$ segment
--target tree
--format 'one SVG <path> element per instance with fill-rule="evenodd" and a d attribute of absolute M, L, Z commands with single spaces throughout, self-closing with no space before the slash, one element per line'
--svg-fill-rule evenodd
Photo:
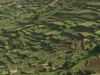
<path fill-rule="evenodd" d="M 93 46 L 95 40 L 95 36 L 94 35 L 90 35 L 85 38 L 88 38 L 90 41 L 90 47 L 94 47 Z"/>
<path fill-rule="evenodd" d="M 83 41 L 84 43 L 83 39 L 84 41 L 84 36 L 82 34 L 78 33 L 79 34 L 74 35 L 73 39 L 75 40 L 75 50 L 84 50 L 84 46 Z"/>
<path fill-rule="evenodd" d="M 96 56 L 98 57 L 96 58 L 100 57 L 98 56 L 100 53 L 100 44 L 98 45 L 96 45 L 89 53 L 89 55 Z"/>

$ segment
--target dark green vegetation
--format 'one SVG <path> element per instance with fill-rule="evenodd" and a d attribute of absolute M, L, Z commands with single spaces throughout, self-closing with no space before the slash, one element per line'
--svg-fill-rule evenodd
<path fill-rule="evenodd" d="M 0 0 L 0 75 L 89 75 L 97 73 L 100 73 L 100 0 Z"/>

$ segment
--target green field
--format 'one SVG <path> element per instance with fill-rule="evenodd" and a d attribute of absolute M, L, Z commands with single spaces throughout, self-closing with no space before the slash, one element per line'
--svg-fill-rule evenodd
<path fill-rule="evenodd" d="M 86 75 L 99 74 L 100 72 L 100 0 L 0 0 L 0 75 Z"/>

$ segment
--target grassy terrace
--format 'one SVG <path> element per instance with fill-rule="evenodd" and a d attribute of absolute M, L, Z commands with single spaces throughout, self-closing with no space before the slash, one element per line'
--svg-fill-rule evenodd
<path fill-rule="evenodd" d="M 95 74 L 93 75 L 100 73 L 100 21 L 100 1 L 98 0 L 0 0 L 0 75 L 90 75 Z"/>

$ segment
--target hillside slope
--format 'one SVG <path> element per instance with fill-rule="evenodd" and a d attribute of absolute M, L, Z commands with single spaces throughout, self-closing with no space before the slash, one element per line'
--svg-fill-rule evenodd
<path fill-rule="evenodd" d="M 17 75 L 68 75 L 85 75 L 95 73 L 100 73 L 100 68 L 99 64 L 100 60 L 100 0 L 0 0 L 0 75 L 12 75 L 10 74 Z"/>

